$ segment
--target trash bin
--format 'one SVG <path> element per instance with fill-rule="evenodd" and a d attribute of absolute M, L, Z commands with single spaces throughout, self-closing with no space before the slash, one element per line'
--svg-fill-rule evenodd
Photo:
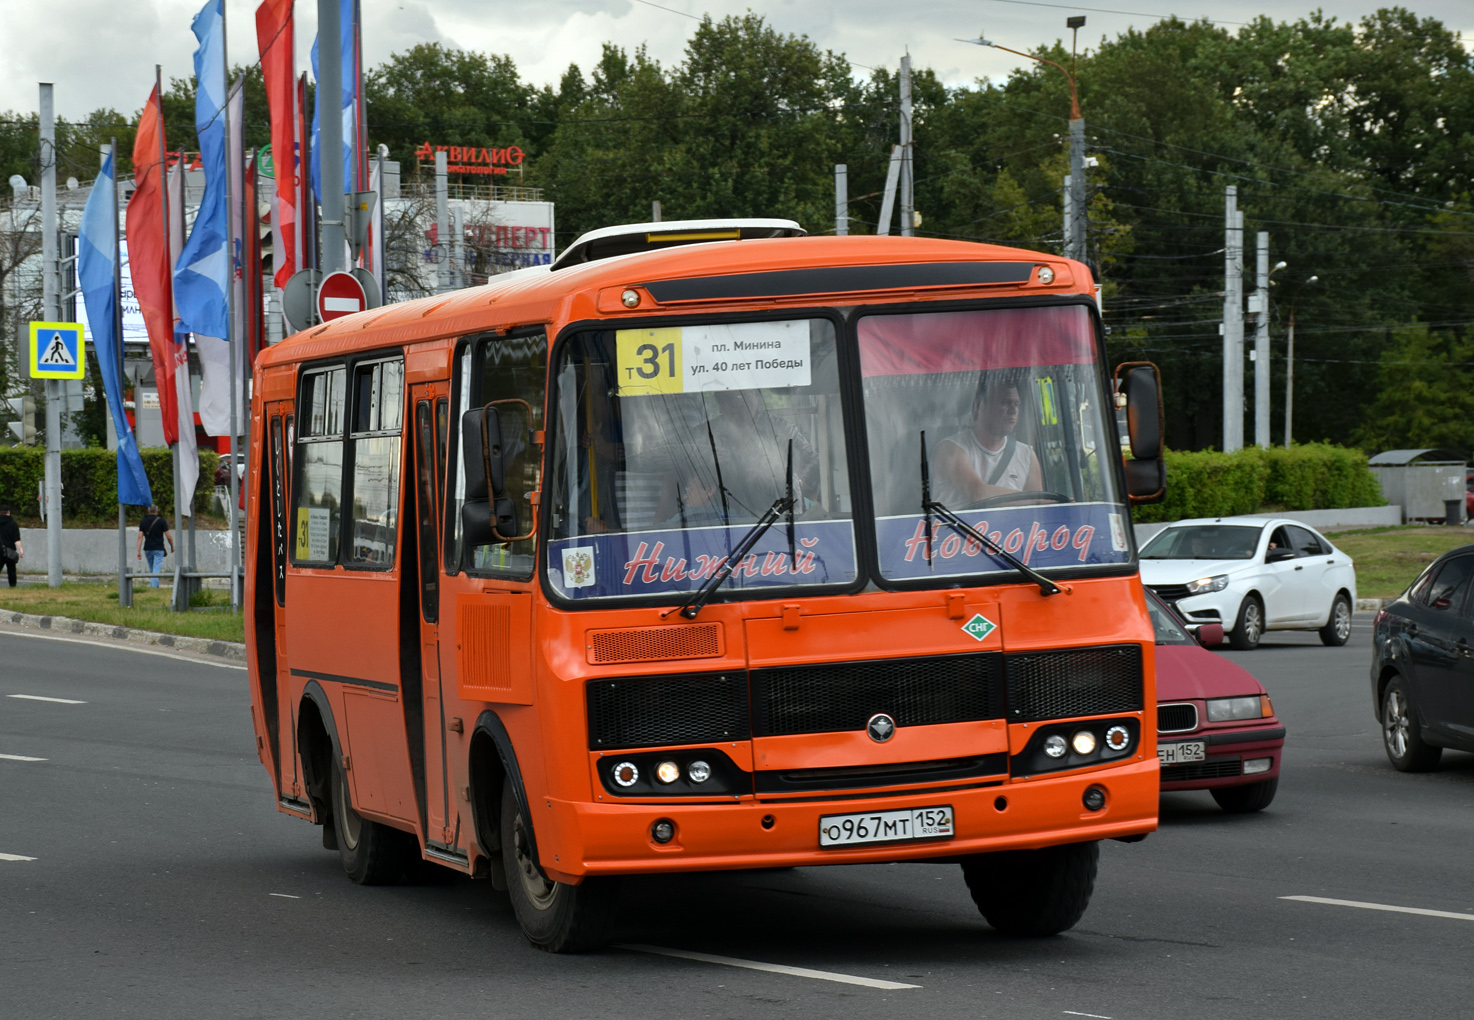
<path fill-rule="evenodd" d="M 1445 525 L 1450 526 L 1460 526 L 1463 522 L 1462 518 L 1464 505 L 1464 499 L 1449 499 L 1444 501 L 1445 513 Z"/>

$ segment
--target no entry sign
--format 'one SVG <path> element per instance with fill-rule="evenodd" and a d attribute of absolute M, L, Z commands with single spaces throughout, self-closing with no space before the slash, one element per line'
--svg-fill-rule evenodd
<path fill-rule="evenodd" d="M 350 273 L 338 271 L 327 275 L 319 286 L 317 296 L 317 309 L 320 320 L 324 322 L 365 310 L 368 306 L 362 285 Z"/>

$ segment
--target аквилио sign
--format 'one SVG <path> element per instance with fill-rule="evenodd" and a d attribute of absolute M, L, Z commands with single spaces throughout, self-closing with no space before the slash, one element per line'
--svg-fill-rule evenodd
<path fill-rule="evenodd" d="M 433 145 L 426 141 L 414 152 L 419 163 L 433 162 L 436 152 L 447 152 L 447 173 L 454 174 L 506 175 L 511 167 L 520 167 L 524 157 L 523 150 L 516 146 L 496 148 L 465 146 Z"/>

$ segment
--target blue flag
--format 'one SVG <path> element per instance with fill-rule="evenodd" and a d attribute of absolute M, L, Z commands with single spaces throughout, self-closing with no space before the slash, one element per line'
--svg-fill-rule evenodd
<path fill-rule="evenodd" d="M 78 247 L 78 276 L 94 346 L 103 378 L 106 397 L 117 437 L 118 502 L 146 506 L 153 502 L 149 485 L 131 427 L 124 412 L 118 353 L 116 276 L 115 270 L 118 257 L 113 156 L 110 152 L 94 184 L 82 218 Z"/>
<path fill-rule="evenodd" d="M 204 194 L 191 232 L 174 268 L 174 298 L 180 321 L 176 327 L 177 335 L 189 332 L 224 339 L 230 337 L 228 287 L 231 279 L 230 224 L 228 205 L 225 122 L 226 84 L 222 0 L 208 0 L 191 25 L 200 45 L 194 55 L 197 85 L 195 119 L 205 180 Z"/>
<path fill-rule="evenodd" d="M 358 14 L 357 0 L 340 0 L 341 81 L 342 99 L 341 121 L 342 125 L 344 180 L 344 192 L 357 190 L 355 153 L 360 148 L 355 139 L 358 75 L 356 65 L 355 27 Z M 321 102 L 315 102 L 312 116 L 310 162 L 310 170 L 314 193 L 322 200 L 320 154 L 320 122 Z M 318 37 L 315 37 L 311 49 L 311 63 L 314 79 L 320 81 Z"/>

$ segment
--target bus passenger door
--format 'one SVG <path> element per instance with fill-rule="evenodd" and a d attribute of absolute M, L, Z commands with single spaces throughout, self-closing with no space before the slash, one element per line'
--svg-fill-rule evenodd
<path fill-rule="evenodd" d="M 440 662 L 439 627 L 440 582 L 438 494 L 444 491 L 444 428 L 437 428 L 437 411 L 443 417 L 449 388 L 446 383 L 416 384 L 412 389 L 415 496 L 413 505 L 418 557 L 420 652 L 423 682 L 427 841 L 453 846 L 457 840 L 450 826 L 449 787 L 446 772 L 445 717 Z"/>
<path fill-rule="evenodd" d="M 268 726 L 275 729 L 274 753 L 279 789 L 283 797 L 306 803 L 306 791 L 298 766 L 294 704 L 287 658 L 285 591 L 287 557 L 290 460 L 292 449 L 293 405 L 289 400 L 265 403 L 264 465 L 255 465 L 253 477 L 261 479 L 265 493 L 257 512 L 270 520 L 262 534 L 269 534 L 269 547 L 258 560 L 270 563 L 270 578 L 258 575 L 257 584 L 269 587 L 272 613 L 271 650 L 275 653 L 273 662 L 275 705 L 264 706 L 269 716 Z M 265 621 L 258 612 L 258 628 Z"/>

